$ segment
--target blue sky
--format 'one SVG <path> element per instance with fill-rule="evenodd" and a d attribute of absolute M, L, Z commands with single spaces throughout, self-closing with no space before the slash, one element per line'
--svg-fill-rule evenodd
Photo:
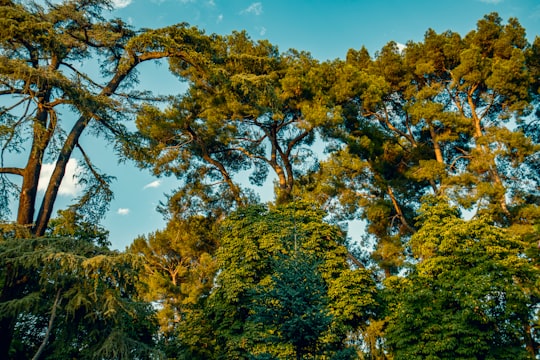
<path fill-rule="evenodd" d="M 264 0 L 260 1 L 228 0 L 115 0 L 116 8 L 111 15 L 123 19 L 136 28 L 157 28 L 181 22 L 187 22 L 210 33 L 227 34 L 234 30 L 246 30 L 253 39 L 267 39 L 282 51 L 292 48 L 309 51 L 316 58 L 322 60 L 344 58 L 349 48 L 359 49 L 364 45 L 372 54 L 391 40 L 404 44 L 409 40 L 421 41 L 426 30 L 431 27 L 438 32 L 451 30 L 464 34 L 475 28 L 476 22 L 488 13 L 496 11 L 505 21 L 510 17 L 517 17 L 526 30 L 530 41 L 540 34 L 540 0 L 413 0 L 408 1 L 388 0 L 384 1 L 362 0 Z M 159 202 L 165 200 L 164 194 L 168 193 L 179 184 L 172 178 L 154 178 L 148 171 L 136 169 L 131 163 L 118 164 L 111 147 L 87 135 L 83 140 L 83 144 L 101 170 L 117 177 L 113 185 L 115 198 L 103 223 L 110 231 L 110 238 L 114 248 L 123 249 L 138 235 L 148 233 L 164 227 L 165 222 L 155 209 Z M 144 64 L 140 71 L 140 87 L 162 94 L 178 93 L 183 86 L 167 72 L 167 64 Z M 79 190 L 69 177 L 64 180 L 59 206 L 65 205 Z M 271 200 L 271 186 L 261 190 L 263 200 Z M 70 168 L 76 173 L 78 167 L 74 162 Z"/>

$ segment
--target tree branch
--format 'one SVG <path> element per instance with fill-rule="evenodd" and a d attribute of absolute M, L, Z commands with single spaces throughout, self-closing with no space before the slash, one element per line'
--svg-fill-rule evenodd
<path fill-rule="evenodd" d="M 24 170 L 25 169 L 13 167 L 3 167 L 1 168 L 0 169 L 0 173 L 16 175 L 23 176 Z"/>
<path fill-rule="evenodd" d="M 90 171 L 93 175 L 103 186 L 107 187 L 108 185 L 105 180 L 103 180 L 102 176 L 95 170 L 92 164 L 90 159 L 78 142 L 76 145 L 77 149 L 78 148 L 82 155 L 84 160 L 88 167 Z"/>
<path fill-rule="evenodd" d="M 51 314 L 46 332 L 43 340 L 40 346 L 35 354 L 31 360 L 35 360 L 39 359 L 45 348 L 49 339 L 56 315 L 56 311 L 58 306 L 60 302 L 60 296 L 61 292 L 60 288 L 57 292 L 52 308 Z"/>

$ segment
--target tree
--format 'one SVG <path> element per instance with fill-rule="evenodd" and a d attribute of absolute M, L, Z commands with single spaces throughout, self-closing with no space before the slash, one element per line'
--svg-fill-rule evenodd
<path fill-rule="evenodd" d="M 155 174 L 173 174 L 181 180 L 180 189 L 169 200 L 176 214 L 191 214 L 214 208 L 217 212 L 251 203 L 249 193 L 238 184 L 234 177 L 240 173 L 250 171 L 249 179 L 253 185 L 262 185 L 270 169 L 277 177 L 277 199 L 289 202 L 296 177 L 317 164 L 310 148 L 321 125 L 335 120 L 327 105 L 326 90 L 330 83 L 332 64 L 320 64 L 307 53 L 296 52 L 280 53 L 276 47 L 267 41 L 253 41 L 243 32 L 235 32 L 229 36 L 213 38 L 212 60 L 205 63 L 204 69 L 194 72 L 193 68 L 173 65 L 172 71 L 189 81 L 190 86 L 185 94 L 180 95 L 164 110 L 149 106 L 142 108 L 137 119 L 138 132 L 148 152 L 131 154 L 142 166 L 152 168 Z"/>
<path fill-rule="evenodd" d="M 86 185 L 86 191 L 65 215 L 80 223 L 96 224 L 105 211 L 112 196 L 108 185 L 112 178 L 99 172 L 82 147 L 79 140 L 87 128 L 111 143 L 115 139 L 129 141 L 130 137 L 122 123 L 137 101 L 152 99 L 145 93 L 127 90 L 135 82 L 137 66 L 143 62 L 170 57 L 176 57 L 195 64 L 208 39 L 201 32 L 184 24 L 157 30 L 134 31 L 119 19 L 108 20 L 101 14 L 112 6 L 109 0 L 92 1 L 36 2 L 0 1 L 0 116 L 0 139 L 2 146 L 0 157 L 0 210 L 4 219 L 11 197 L 18 200 L 17 225 L 7 236 L 42 236 L 47 232 L 60 185 L 68 163 L 75 151 L 79 150 L 85 171 L 80 174 L 80 182 Z M 25 279 L 9 265 L 4 270 L 1 297 L 2 302 L 14 301 L 23 295 L 17 284 Z M 6 357 L 17 320 L 15 312 L 6 312 L 0 321 L 0 332 L 6 335 L 0 343 L 0 357 Z M 37 190 L 43 164 L 50 158 L 55 159 L 54 170 L 42 198 L 38 197 Z M 21 152 L 21 156 L 10 156 L 11 161 L 27 156 L 23 166 L 6 162 L 5 155 Z M 20 187 L 13 181 L 11 175 L 21 178 Z M 101 68 L 101 73 L 94 76 L 91 69 Z"/>
<path fill-rule="evenodd" d="M 189 320 L 192 316 L 191 312 L 197 311 L 196 306 L 200 299 L 208 295 L 213 285 L 217 269 L 215 257 L 215 252 L 219 245 L 215 230 L 217 226 L 212 219 L 197 216 L 187 219 L 170 221 L 164 230 L 154 232 L 145 237 L 138 237 L 130 246 L 127 252 L 141 257 L 144 269 L 138 276 L 140 283 L 142 296 L 146 301 L 151 302 L 158 308 L 157 315 L 160 326 L 159 337 L 168 356 L 175 358 L 185 345 L 179 340 L 185 322 L 189 328 Z M 188 332 L 193 333 L 192 329 Z"/>
<path fill-rule="evenodd" d="M 179 57 L 179 61 L 194 62 L 206 39 L 199 31 L 183 24 L 158 30 L 133 31 L 120 19 L 108 20 L 101 14 L 112 6 L 109 0 L 48 2 L 15 2 L 6 0 L 0 3 L 0 95 L 2 102 L 0 109 L 0 140 L 2 144 L 0 163 L 1 211 L 6 212 L 10 194 L 18 199 L 17 223 L 28 227 L 34 235 L 41 236 L 46 232 L 61 182 L 65 174 L 67 164 L 76 149 L 82 155 L 84 171 L 80 178 L 87 186 L 86 193 L 79 198 L 76 210 L 94 222 L 103 214 L 112 195 L 108 187 L 111 177 L 101 174 L 91 162 L 79 141 L 85 130 L 90 127 L 93 132 L 109 141 L 129 138 L 121 120 L 130 113 L 131 105 L 141 99 L 150 99 L 147 94 L 135 91 L 123 92 L 136 80 L 136 67 L 143 62 L 169 57 Z M 37 193 L 38 183 L 43 165 L 50 158 L 55 158 L 54 169 L 40 205 Z M 21 166 L 5 162 L 5 154 L 19 153 L 25 150 L 22 155 L 28 156 L 25 164 Z M 20 189 L 7 175 L 22 178 Z M 95 66 L 100 67 L 101 73 L 95 76 L 91 73 Z"/>
<path fill-rule="evenodd" d="M 266 353 L 279 357 L 322 354 L 333 354 L 343 351 L 356 351 L 348 348 L 347 335 L 354 332 L 374 315 L 377 307 L 376 290 L 370 271 L 363 269 L 351 269 L 347 261 L 347 253 L 342 232 L 336 227 L 323 222 L 323 212 L 306 203 L 295 202 L 270 208 L 255 206 L 240 209 L 227 218 L 222 225 L 221 246 L 217 254 L 219 269 L 215 284 L 209 296 L 201 302 L 201 317 L 191 324 L 191 328 L 209 326 L 212 330 L 212 343 L 204 342 L 206 346 L 210 345 L 215 358 L 245 358 Z M 266 311 L 280 315 L 288 325 L 275 328 L 276 322 L 264 320 Z M 294 324 L 305 326 L 309 323 L 318 327 L 309 335 L 294 332 Z M 307 289 L 302 298 L 292 296 L 299 283 L 291 283 L 295 277 Z M 287 308 L 293 301 L 298 301 L 298 309 Z M 355 285 L 350 288 L 342 285 L 349 281 Z M 261 309 L 261 304 L 268 304 L 267 310 Z M 302 320 L 304 316 L 309 316 L 310 320 Z"/>
<path fill-rule="evenodd" d="M 538 201 L 540 178 L 537 170 L 539 143 L 535 132 L 537 120 L 529 116 L 537 98 L 534 76 L 538 71 L 532 56 L 536 48 L 526 41 L 524 30 L 516 19 L 511 19 L 505 25 L 497 14 L 489 14 L 479 21 L 476 29 L 463 37 L 451 31 L 438 34 L 431 30 L 427 31 L 422 43 L 409 42 L 403 50 L 391 41 L 372 59 L 365 50 L 350 51 L 345 62 L 340 65 L 333 95 L 336 106 L 341 106 L 343 122 L 334 132 L 334 136 L 345 144 L 328 161 L 322 164 L 318 180 L 306 180 L 308 184 L 319 180 L 322 184 L 313 188 L 330 190 L 329 202 L 334 200 L 333 194 L 341 199 L 347 210 L 359 208 L 376 248 L 373 256 L 387 275 L 396 274 L 405 262 L 407 241 L 414 232 L 414 217 L 424 194 L 447 195 L 464 208 L 479 214 L 489 213 L 501 226 L 510 227 L 521 234 L 530 233 L 539 213 Z"/>
<path fill-rule="evenodd" d="M 141 301 L 137 292 L 137 281 L 141 266 L 139 259 L 128 254 L 121 254 L 93 244 L 89 240 L 60 237 L 20 239 L 14 238 L 0 241 L 0 284 L 3 290 L 0 300 L 0 318 L 4 323 L 6 319 L 12 323 L 2 329 L 0 356 L 5 359 L 37 358 L 62 359 L 81 358 L 126 359 L 141 358 L 156 355 L 153 336 L 156 331 L 157 324 L 151 304 Z"/>
<path fill-rule="evenodd" d="M 332 320 L 332 316 L 328 307 L 328 290 L 323 278 L 317 269 L 319 264 L 314 261 L 314 257 L 300 251 L 295 251 L 291 256 L 278 258 L 272 266 L 274 270 L 269 283 L 256 287 L 253 299 L 252 314 L 247 320 L 262 327 L 260 343 L 261 349 L 257 357 L 268 355 L 278 357 L 291 356 L 297 359 L 315 358 L 326 351 L 324 335 L 329 331 Z M 282 348 L 279 354 L 271 353 L 276 344 L 280 344 Z M 291 354 L 283 353 L 289 344 L 291 348 Z"/>
<path fill-rule="evenodd" d="M 391 302 L 386 338 L 386 344 L 396 359 L 423 359 L 427 358 L 450 359 L 488 358 L 497 359 L 517 358 L 522 359 L 534 359 L 537 353 L 537 347 L 528 330 L 533 322 L 538 301 L 538 290 L 534 284 L 538 278 L 538 270 L 523 255 L 527 244 L 505 229 L 497 226 L 486 216 L 463 221 L 457 209 L 448 205 L 448 199 L 427 198 L 420 211 L 418 230 L 411 239 L 412 253 L 418 261 L 406 278 L 393 277 L 386 280 Z"/>

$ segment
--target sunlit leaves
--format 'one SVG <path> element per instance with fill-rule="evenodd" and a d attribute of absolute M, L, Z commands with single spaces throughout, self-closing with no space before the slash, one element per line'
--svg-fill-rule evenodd
<path fill-rule="evenodd" d="M 135 239 L 127 252 L 140 256 L 143 266 L 139 275 L 139 279 L 143 285 L 141 290 L 146 300 L 157 302 L 159 306 L 158 317 L 164 337 L 174 335 L 179 322 L 192 310 L 191 306 L 197 303 L 201 297 L 206 296 L 210 291 L 217 268 L 214 253 L 219 243 L 214 231 L 215 225 L 211 219 L 199 216 L 183 220 L 174 220 L 169 223 L 166 229 Z"/>
<path fill-rule="evenodd" d="M 387 282 L 393 303 L 386 339 L 397 359 L 424 358 L 434 357 L 450 359 L 486 356 L 496 359 L 504 359 L 510 356 L 522 359 L 529 358 L 522 344 L 527 342 L 525 329 L 534 317 L 534 309 L 539 298 L 526 290 L 532 285 L 531 280 L 538 276 L 538 272 L 522 254 L 525 244 L 506 230 L 495 226 L 485 217 L 469 220 L 460 220 L 458 211 L 448 205 L 444 199 L 427 199 L 420 212 L 418 231 L 411 239 L 412 253 L 418 258 L 418 262 L 410 274 L 404 279 L 391 279 Z"/>

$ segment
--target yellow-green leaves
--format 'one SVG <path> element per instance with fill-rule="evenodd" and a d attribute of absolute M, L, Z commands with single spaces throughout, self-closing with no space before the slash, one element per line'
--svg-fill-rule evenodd
<path fill-rule="evenodd" d="M 523 255 L 525 244 L 508 231 L 492 224 L 488 218 L 482 217 L 469 220 L 460 219 L 456 209 L 448 205 L 447 200 L 430 198 L 421 208 L 417 233 L 413 235 L 410 242 L 412 251 L 418 260 L 406 278 L 393 278 L 386 282 L 392 311 L 389 315 L 386 336 L 388 347 L 397 359 L 426 358 L 457 359 L 487 357 L 495 359 L 515 358 L 524 359 L 532 358 L 523 346 L 526 328 L 533 320 L 536 295 L 530 293 L 538 272 Z"/>

